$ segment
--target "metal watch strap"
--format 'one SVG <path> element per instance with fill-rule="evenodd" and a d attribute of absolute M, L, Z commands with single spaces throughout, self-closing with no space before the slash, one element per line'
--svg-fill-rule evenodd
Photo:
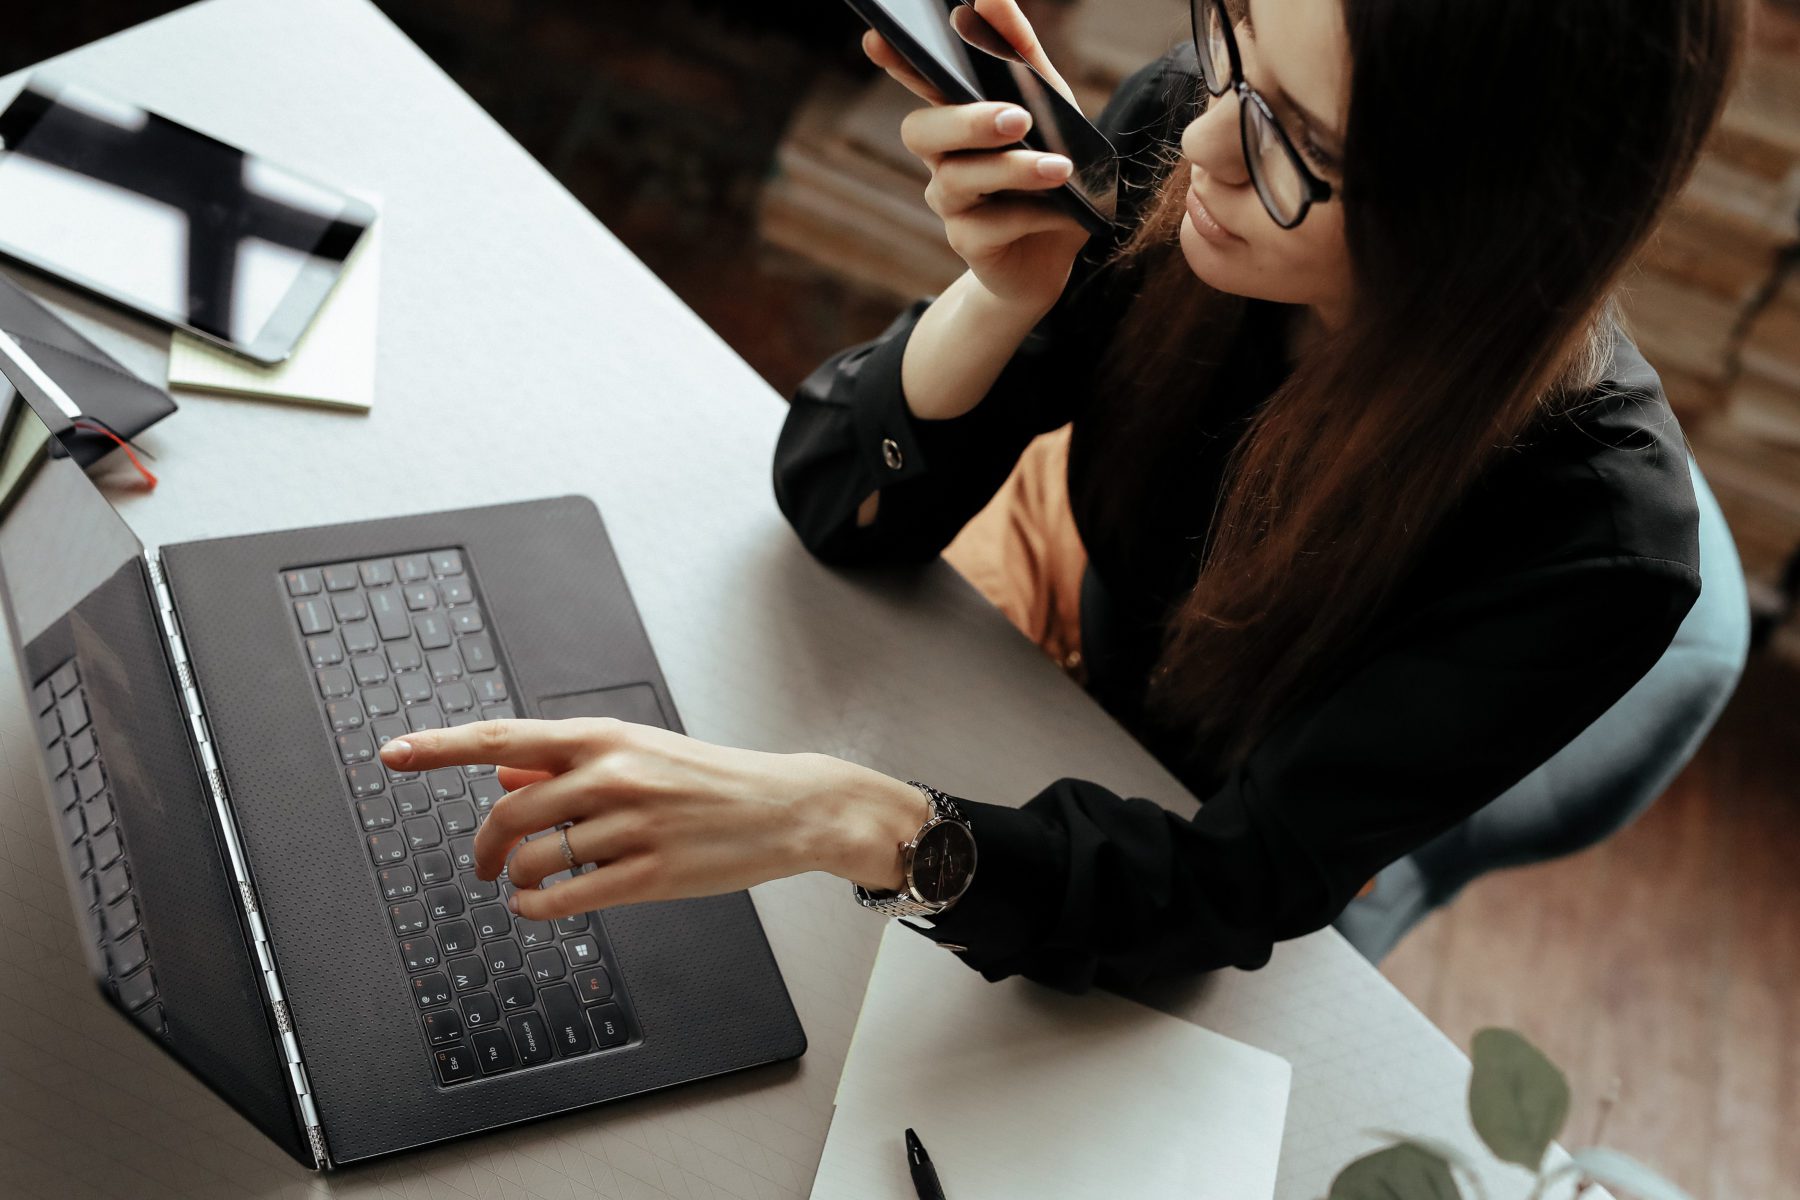
<path fill-rule="evenodd" d="M 866 890 L 859 888 L 857 898 L 863 906 L 884 916 L 899 917 L 932 915 L 939 911 L 939 907 L 922 903 L 903 891 L 877 898 Z"/>
<path fill-rule="evenodd" d="M 880 914 L 893 917 L 928 916 L 943 911 L 944 905 L 927 904 L 916 899 L 905 889 L 889 892 L 875 892 L 853 883 L 853 892 L 859 904 Z M 967 820 L 953 798 L 927 784 L 909 779 L 907 784 L 921 790 L 933 810 L 927 825 L 938 819 L 952 820 L 968 825 Z"/>
<path fill-rule="evenodd" d="M 926 797 L 930 803 L 935 815 L 967 824 L 967 818 L 962 812 L 955 799 L 930 785 L 914 780 L 908 780 L 908 784 L 920 790 Z"/>

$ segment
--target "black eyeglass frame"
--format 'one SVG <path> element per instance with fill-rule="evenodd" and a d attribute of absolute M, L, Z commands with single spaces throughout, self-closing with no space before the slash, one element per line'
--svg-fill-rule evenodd
<path fill-rule="evenodd" d="M 1313 204 L 1327 201 L 1333 196 L 1333 188 L 1307 165 L 1268 103 L 1245 79 L 1240 52 L 1230 15 L 1222 0 L 1190 0 L 1190 26 L 1203 84 L 1210 95 L 1216 98 L 1231 90 L 1236 91 L 1240 106 L 1240 137 L 1245 161 L 1261 201 L 1272 220 L 1282 229 L 1293 229 L 1303 221 Z M 1280 146 L 1301 179 L 1303 191 L 1298 212 L 1291 221 L 1283 221 L 1262 174 L 1259 155 L 1253 153 L 1250 124 L 1253 108 L 1274 132 Z M 1216 10 L 1229 60 L 1230 78 L 1215 85 L 1212 77 L 1215 67 L 1202 31 L 1204 8 Z"/>

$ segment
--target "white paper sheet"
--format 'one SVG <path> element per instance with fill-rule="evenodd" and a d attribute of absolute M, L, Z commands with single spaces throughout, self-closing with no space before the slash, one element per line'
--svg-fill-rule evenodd
<path fill-rule="evenodd" d="M 1291 1077 L 1290 1065 L 1281 1058 L 1108 993 L 1071 996 L 1016 978 L 993 985 L 923 937 L 892 922 L 883 937 L 838 1089 L 835 1115 L 811 1195 L 813 1200 L 912 1200 L 914 1194 L 903 1151 L 903 1129 L 914 1127 L 932 1157 L 949 1200 L 1080 1200 L 1115 1196 L 1146 1200 L 1268 1200 L 1273 1194 Z"/>

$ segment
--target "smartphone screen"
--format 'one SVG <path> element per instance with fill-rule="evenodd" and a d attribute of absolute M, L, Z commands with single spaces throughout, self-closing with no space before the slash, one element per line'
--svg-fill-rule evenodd
<path fill-rule="evenodd" d="M 1033 124 L 1023 141 L 1031 147 L 1069 157 L 1075 168 L 1066 189 L 1101 223 L 1109 223 L 1115 216 L 1118 173 L 1116 154 L 1108 141 L 1074 105 L 1019 58 L 1006 41 L 972 7 L 957 0 L 852 0 L 851 7 L 886 37 L 892 30 L 882 27 L 889 23 L 915 44 L 910 48 L 897 39 L 894 47 L 941 90 L 947 78 L 962 95 L 946 95 L 953 102 L 988 100 L 1016 103 L 1032 114 Z M 930 59 L 930 65 L 912 60 L 921 52 Z M 886 23 L 876 19 L 876 12 L 888 18 Z"/>
<path fill-rule="evenodd" d="M 877 5 L 882 8 L 916 40 L 923 49 L 939 62 L 971 92 L 979 96 L 983 94 L 981 83 L 976 78 L 967 43 L 953 31 L 950 22 L 950 9 L 962 6 L 953 0 L 876 0 Z"/>

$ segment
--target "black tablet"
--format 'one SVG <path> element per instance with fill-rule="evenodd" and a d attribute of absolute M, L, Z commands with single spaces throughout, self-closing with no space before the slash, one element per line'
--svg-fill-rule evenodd
<path fill-rule="evenodd" d="M 1019 105 L 1031 113 L 1034 121 L 1020 145 L 1069 157 L 1074 167 L 1070 181 L 1044 194 L 1092 233 L 1103 233 L 1115 219 L 1119 161 L 1109 141 L 1074 105 L 1020 57 L 995 29 L 963 0 L 846 0 L 850 8 L 950 102 L 1003 101 Z"/>
<path fill-rule="evenodd" d="M 345 261 L 377 215 L 365 202 L 132 104 L 65 80 L 38 74 L 0 115 L 0 255 L 266 364 L 285 360 L 338 279 Z"/>

